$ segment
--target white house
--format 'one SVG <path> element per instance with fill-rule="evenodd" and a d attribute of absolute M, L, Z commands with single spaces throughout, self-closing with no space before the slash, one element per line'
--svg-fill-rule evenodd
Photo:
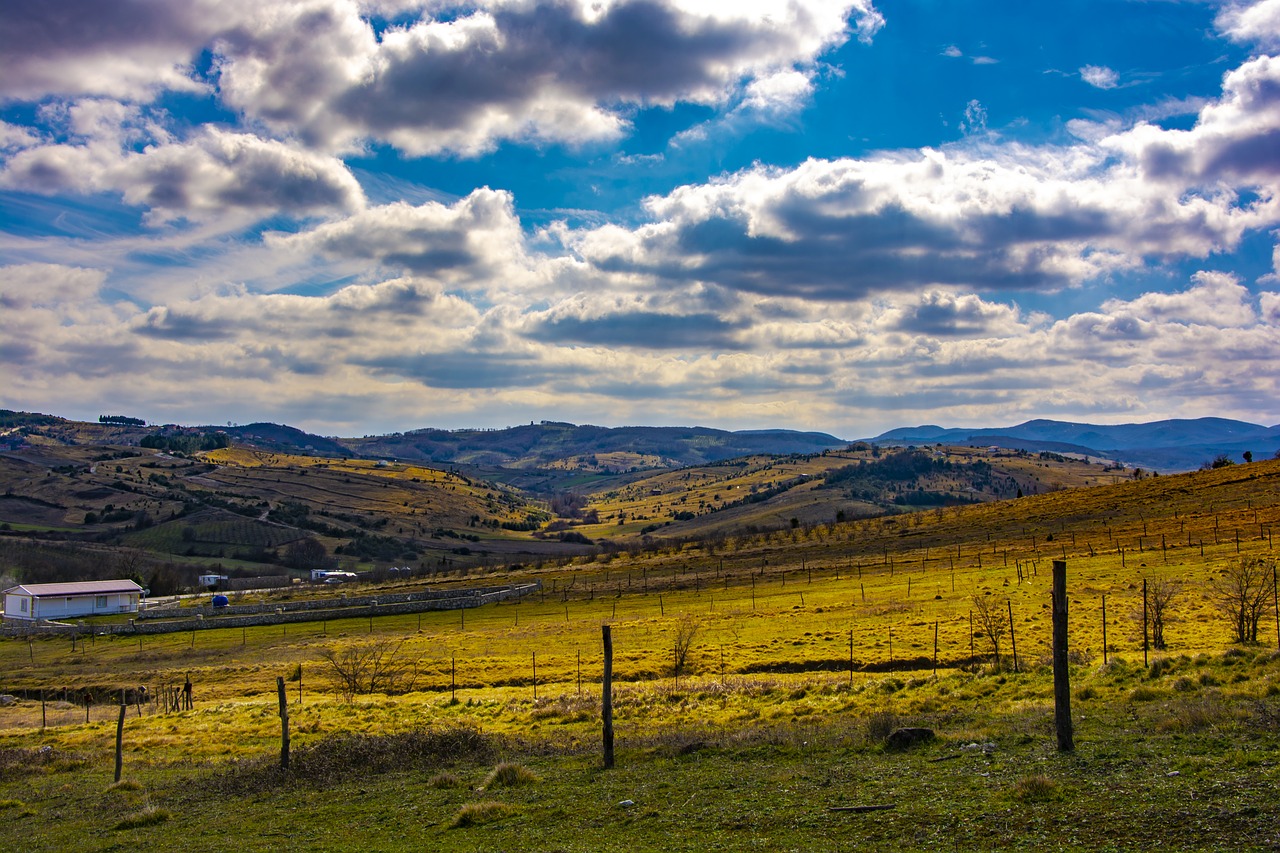
<path fill-rule="evenodd" d="M 137 612 L 143 591 L 141 586 L 131 580 L 111 580 L 65 583 L 24 584 L 4 590 L 4 618 L 13 619 L 30 621 Z"/>

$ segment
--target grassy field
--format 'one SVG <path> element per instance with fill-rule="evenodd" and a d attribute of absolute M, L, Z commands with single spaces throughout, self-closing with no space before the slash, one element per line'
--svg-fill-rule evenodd
<path fill-rule="evenodd" d="M 547 849 L 1149 849 L 1275 849 L 1279 844 L 1280 659 L 1274 614 L 1268 611 L 1258 645 L 1236 645 L 1205 592 L 1238 559 L 1273 557 L 1272 528 L 1280 515 L 1280 461 L 976 505 L 698 542 L 670 542 L 525 573 L 544 582 L 542 595 L 474 610 L 152 636 L 0 642 L 6 691 L 47 691 L 44 729 L 38 699 L 0 708 L 0 837 L 28 849 L 200 846 L 204 849 Z M 1054 752 L 1048 569 L 1054 558 L 1068 562 L 1076 753 Z M 413 669 L 390 689 L 343 700 L 322 655 L 381 643 Z M 111 787 L 116 714 L 111 693 L 145 684 L 153 694 L 191 678 L 196 708 L 172 714 L 131 705 L 125 728 L 125 786 Z M 604 772 L 599 759 L 601 624 L 613 630 L 618 768 Z M 1142 580 L 1178 583 L 1165 632 L 1169 649 L 1142 651 Z M 988 639 L 969 617 L 986 600 L 1014 619 L 1001 650 L 1009 664 L 1016 639 L 1018 669 L 990 667 Z M 276 677 L 286 677 L 296 766 L 281 778 Z M 884 737 L 896 725 L 929 725 L 938 739 L 902 753 L 888 749 Z M 538 776 L 512 787 L 485 778 L 502 761 L 518 763 Z M 60 701 L 58 689 L 94 690 L 101 704 L 90 708 Z M 681 673 L 674 673 L 682 636 L 689 642 Z"/>

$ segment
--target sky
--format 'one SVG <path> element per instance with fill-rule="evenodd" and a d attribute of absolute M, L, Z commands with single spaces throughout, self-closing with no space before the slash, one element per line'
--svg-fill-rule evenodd
<path fill-rule="evenodd" d="M 1003 426 L 1038 417 L 1111 424 L 1220 415 L 1271 426 L 1280 412 L 1280 1 L 967 0 L 522 0 L 458 3 L 405 0 L 8 0 L 0 6 L 0 407 L 92 420 L 105 413 L 192 425 L 276 421 L 324 435 L 358 436 L 422 428 L 502 427 L 535 421 L 819 430 L 854 439 L 903 425 Z"/>

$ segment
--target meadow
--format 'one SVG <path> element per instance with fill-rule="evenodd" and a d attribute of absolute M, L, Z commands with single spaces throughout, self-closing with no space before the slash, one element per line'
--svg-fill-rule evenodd
<path fill-rule="evenodd" d="M 1270 461 L 977 505 L 702 540 L 649 541 L 648 546 L 519 570 L 544 584 L 535 597 L 480 609 L 150 636 L 0 641 L 5 690 L 28 697 L 0 710 L 0 836 L 31 849 L 172 846 L 198 836 L 202 849 L 276 849 L 282 842 L 311 849 L 925 849 L 1140 849 L 1273 849 L 1280 844 L 1280 807 L 1274 800 L 1280 705 L 1280 628 L 1269 611 L 1257 644 L 1237 644 L 1206 592 L 1241 559 L 1273 559 L 1272 529 L 1280 513 L 1280 462 Z M 1076 752 L 1054 752 L 1048 564 L 1067 561 Z M 407 665 L 386 689 L 345 700 L 324 653 L 377 647 Z M 131 703 L 124 730 L 125 784 L 111 785 L 119 690 L 145 685 L 153 695 L 191 678 L 195 709 L 173 713 Z M 600 765 L 601 627 L 613 633 L 618 767 Z M 1143 648 L 1142 581 L 1176 585 L 1164 628 L 1167 649 Z M 278 677 L 286 678 L 295 764 L 279 773 Z M 938 739 L 908 752 L 890 750 L 884 739 L 898 725 L 930 726 Z M 985 605 L 1013 619 L 1000 624 L 1002 666 L 996 667 L 981 616 Z M 99 704 L 88 709 L 57 697 L 58 689 L 95 692 Z M 509 785 L 488 775 L 503 761 L 527 770 Z"/>

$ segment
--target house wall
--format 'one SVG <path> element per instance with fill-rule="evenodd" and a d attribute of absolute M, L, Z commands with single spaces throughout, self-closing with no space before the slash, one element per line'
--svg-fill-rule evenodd
<path fill-rule="evenodd" d="M 31 597 L 17 594 L 5 594 L 5 617 L 13 619 L 32 619 L 36 618 L 32 613 L 32 604 Z"/>
<path fill-rule="evenodd" d="M 32 618 L 45 619 L 53 619 L 132 612 L 136 612 L 138 608 L 138 594 L 114 593 L 103 595 L 62 596 L 47 598 L 39 598 L 34 601 Z"/>

